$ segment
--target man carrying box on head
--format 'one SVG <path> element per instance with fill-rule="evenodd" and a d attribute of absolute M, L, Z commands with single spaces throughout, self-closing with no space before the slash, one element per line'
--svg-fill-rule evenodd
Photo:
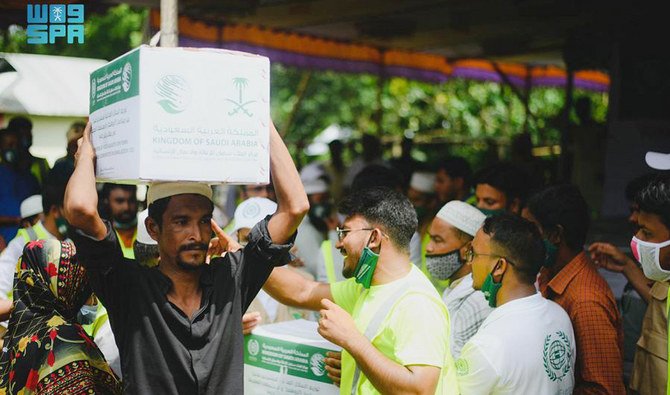
<path fill-rule="evenodd" d="M 145 222 L 149 235 L 159 243 L 160 265 L 152 268 L 142 266 L 133 260 L 124 258 L 111 224 L 98 216 L 94 169 L 96 160 L 88 125 L 77 152 L 75 171 L 67 187 L 65 202 L 66 215 L 73 226 L 78 229 L 73 236 L 82 262 L 87 270 L 92 289 L 107 308 L 120 353 L 125 391 L 129 393 L 200 394 L 243 393 L 243 357 L 242 314 L 259 290 L 274 267 L 288 262 L 290 248 L 298 225 L 308 209 L 308 203 L 296 169 L 284 144 L 274 127 L 270 131 L 270 165 L 278 200 L 277 212 L 253 227 L 246 248 L 211 260 L 210 265 L 204 264 L 213 229 L 221 239 L 227 237 L 211 219 L 212 212 L 211 189 L 207 184 L 161 182 L 153 184 L 148 191 L 149 216 Z M 225 251 L 209 249 L 211 255 L 222 255 Z"/>
<path fill-rule="evenodd" d="M 274 270 L 263 289 L 284 304 L 320 311 L 319 334 L 343 348 L 340 390 L 342 394 L 411 393 L 456 394 L 457 390 L 455 369 L 449 348 L 449 319 L 447 310 L 436 290 L 422 272 L 409 261 L 409 242 L 417 226 L 417 217 L 409 200 L 400 193 L 384 187 L 375 187 L 361 190 L 347 197 L 340 205 L 340 212 L 346 215 L 343 228 L 337 228 L 339 240 L 337 247 L 345 257 L 343 273 L 347 280 L 329 284 L 310 281 L 283 268 Z M 337 380 L 338 372 L 327 366 L 331 379 Z M 328 357 L 326 364 L 337 365 Z"/>

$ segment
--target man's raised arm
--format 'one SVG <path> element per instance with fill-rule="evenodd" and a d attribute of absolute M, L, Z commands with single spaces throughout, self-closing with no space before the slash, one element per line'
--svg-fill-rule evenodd
<path fill-rule="evenodd" d="M 105 237 L 107 232 L 106 227 L 99 215 L 97 209 L 98 197 L 96 188 L 95 173 L 95 152 L 91 140 L 91 125 L 89 121 L 86 127 L 83 136 L 78 142 L 78 149 L 75 155 L 75 169 L 67 185 L 64 200 L 64 207 L 66 219 L 72 226 L 81 230 L 86 234 L 99 240 Z"/>
<path fill-rule="evenodd" d="M 270 152 L 271 174 L 277 198 L 277 210 L 268 223 L 268 231 L 274 244 L 285 244 L 295 232 L 298 226 L 309 209 L 309 203 L 297 170 L 293 161 L 285 145 L 273 124 L 271 122 L 270 133 Z"/>

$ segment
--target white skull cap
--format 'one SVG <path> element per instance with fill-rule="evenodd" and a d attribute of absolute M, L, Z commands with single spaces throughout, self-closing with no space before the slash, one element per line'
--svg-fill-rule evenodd
<path fill-rule="evenodd" d="M 236 209 L 234 213 L 234 227 L 233 232 L 243 228 L 251 228 L 262 220 L 268 215 L 274 214 L 277 208 L 277 204 L 270 199 L 259 197 L 252 197 L 242 202 Z"/>
<path fill-rule="evenodd" d="M 442 207 L 437 214 L 436 217 L 444 221 L 458 229 L 474 237 L 476 233 L 481 227 L 485 221 L 486 217 L 480 210 L 473 206 L 461 201 L 455 200 L 449 202 Z"/>
<path fill-rule="evenodd" d="M 137 234 L 136 239 L 138 243 L 150 245 L 157 245 L 157 242 L 153 239 L 151 237 L 148 232 L 146 228 L 145 221 L 148 216 L 148 208 L 138 213 L 137 226 Z"/>

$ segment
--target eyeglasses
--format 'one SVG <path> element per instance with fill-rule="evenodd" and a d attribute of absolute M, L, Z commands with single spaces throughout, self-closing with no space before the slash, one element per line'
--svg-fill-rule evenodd
<path fill-rule="evenodd" d="M 365 230 L 366 231 L 370 230 L 374 230 L 374 228 L 369 228 L 351 229 L 341 228 L 337 227 L 335 231 L 336 231 L 337 235 L 339 241 L 342 241 L 346 236 L 349 232 Z"/>
<path fill-rule="evenodd" d="M 478 256 L 486 256 L 491 257 L 500 258 L 504 259 L 513 266 L 515 266 L 515 264 L 505 256 L 494 254 L 484 254 L 476 253 L 472 247 L 470 247 L 465 253 L 465 262 L 469 264 Z"/>

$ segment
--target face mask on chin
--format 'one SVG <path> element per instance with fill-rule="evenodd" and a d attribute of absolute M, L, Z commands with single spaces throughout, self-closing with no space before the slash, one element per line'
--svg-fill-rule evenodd
<path fill-rule="evenodd" d="M 494 279 L 492 274 L 495 270 L 497 266 L 497 262 L 493 269 L 487 276 L 484 282 L 481 287 L 481 290 L 485 297 L 488 302 L 489 306 L 493 308 L 497 307 L 497 294 L 502 286 L 502 279 L 496 283 Z"/>
<path fill-rule="evenodd" d="M 5 163 L 12 164 L 16 162 L 17 158 L 17 154 L 16 150 L 12 149 L 2 150 L 2 159 Z"/>
<path fill-rule="evenodd" d="M 545 258 L 543 266 L 547 268 L 554 266 L 556 262 L 558 251 L 558 247 L 552 243 L 547 239 L 543 239 L 543 243 L 545 246 L 546 251 Z"/>
<path fill-rule="evenodd" d="M 641 265 L 644 273 L 646 277 L 652 280 L 662 282 L 670 279 L 670 271 L 663 269 L 660 263 L 660 255 L 661 249 L 670 245 L 670 240 L 659 243 L 646 242 L 641 240 L 634 236 L 631 241 L 631 249 L 635 258 Z"/>
<path fill-rule="evenodd" d="M 364 248 L 354 270 L 355 282 L 363 285 L 364 288 L 368 289 L 370 288 L 375 269 L 379 258 L 379 254 L 372 251 L 369 246 L 370 238 L 367 244 Z"/>
<path fill-rule="evenodd" d="M 116 220 L 113 220 L 113 225 L 115 229 L 117 229 L 124 230 L 133 228 L 137 226 L 137 218 L 135 217 L 130 221 L 126 223 L 120 222 Z"/>

